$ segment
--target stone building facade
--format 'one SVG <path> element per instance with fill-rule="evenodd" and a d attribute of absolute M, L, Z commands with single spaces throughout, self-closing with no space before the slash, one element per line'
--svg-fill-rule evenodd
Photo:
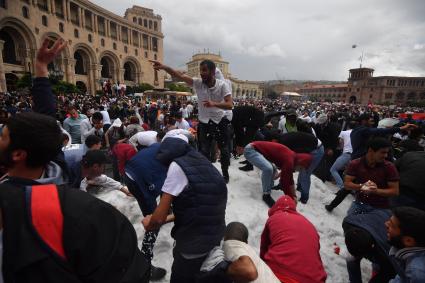
<path fill-rule="evenodd" d="M 347 84 L 325 85 L 305 85 L 297 91 L 301 94 L 306 95 L 315 100 L 329 100 L 338 102 L 355 103 L 359 103 L 365 105 L 369 103 L 380 104 L 391 104 L 408 105 L 414 102 L 425 101 L 425 77 L 382 76 L 376 77 L 373 76 L 374 69 L 368 68 L 357 68 L 349 70 L 349 76 Z"/>
<path fill-rule="evenodd" d="M 335 102 L 345 102 L 347 98 L 348 88 L 348 84 L 306 84 L 301 88 L 296 91 L 303 96 L 309 97 L 312 99 L 322 101 L 320 100 L 325 100 Z"/>
<path fill-rule="evenodd" d="M 215 54 L 208 52 L 194 54 L 190 62 L 186 63 L 187 67 L 187 75 L 191 77 L 200 77 L 200 63 L 204 60 L 209 60 L 213 61 L 216 65 L 222 72 L 224 77 L 230 80 L 232 84 L 233 98 L 260 99 L 263 97 L 264 90 L 263 89 L 263 83 L 261 82 L 242 80 L 232 77 L 232 76 L 229 70 L 229 63 L 222 58 L 220 54 Z"/>
<path fill-rule="evenodd" d="M 373 74 L 374 70 L 370 68 L 357 68 L 349 70 L 347 101 L 355 101 L 365 105 L 370 102 L 374 103 L 399 104 L 409 105 L 407 104 L 418 101 L 425 101 L 425 77 L 412 77 L 390 76 L 384 76 L 374 77 Z"/>
<path fill-rule="evenodd" d="M 0 0 L 0 92 L 13 90 L 16 79 L 26 73 L 34 73 L 34 67 L 36 51 L 45 37 L 49 37 L 53 39 L 62 38 L 68 42 L 67 48 L 49 68 L 57 74 L 63 74 L 63 80 L 75 84 L 92 95 L 101 88 L 101 82 L 107 79 L 129 85 L 148 83 L 158 87 L 163 87 L 163 74 L 154 71 L 148 60 L 153 59 L 163 61 L 163 47 L 162 18 L 151 9 L 135 6 L 126 10 L 124 17 L 119 16 L 87 0 Z"/>

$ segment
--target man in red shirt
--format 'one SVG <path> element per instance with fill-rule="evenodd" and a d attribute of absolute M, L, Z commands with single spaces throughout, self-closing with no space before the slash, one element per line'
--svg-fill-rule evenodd
<path fill-rule="evenodd" d="M 390 141 L 384 138 L 378 137 L 370 140 L 367 145 L 367 151 L 366 155 L 350 162 L 346 171 L 344 186 L 349 190 L 354 190 L 356 193 L 356 199 L 348 211 L 348 215 L 369 212 L 374 209 L 386 209 L 390 208 L 389 198 L 399 195 L 399 174 L 394 164 L 386 160 L 391 146 Z"/>
<path fill-rule="evenodd" d="M 322 263 L 320 255 L 320 241 L 318 233 L 312 223 L 296 211 L 296 205 L 294 200 L 288 196 L 282 196 L 268 212 L 269 216 L 261 237 L 260 256 L 272 270 L 276 276 L 281 282 L 300 283 L 320 283 L 326 281 L 327 276 Z"/>
<path fill-rule="evenodd" d="M 280 183 L 286 195 L 296 199 L 293 176 L 293 172 L 300 167 L 304 168 L 308 168 L 312 159 L 311 155 L 306 153 L 296 153 L 287 147 L 281 144 L 275 142 L 257 141 L 249 144 L 245 147 L 244 154 L 245 158 L 252 164 L 257 167 L 263 172 L 261 177 L 263 192 L 263 199 L 269 207 L 273 206 L 274 202 L 273 198 L 269 195 L 274 184 L 274 171 L 275 173 L 274 165 L 281 170 L 280 175 Z"/>
<path fill-rule="evenodd" d="M 112 153 L 115 157 L 117 160 L 119 173 L 120 175 L 122 179 L 125 173 L 125 166 L 126 162 L 132 158 L 137 152 L 133 145 L 126 143 L 119 143 L 113 146 Z"/>

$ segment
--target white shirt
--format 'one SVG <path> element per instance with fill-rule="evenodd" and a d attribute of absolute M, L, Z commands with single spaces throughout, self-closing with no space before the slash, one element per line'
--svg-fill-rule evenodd
<path fill-rule="evenodd" d="M 350 129 L 351 130 L 341 131 L 339 138 L 343 139 L 344 143 L 343 149 L 343 153 L 349 153 L 351 154 L 353 150 L 352 149 L 350 134 L 351 134 L 352 130 Z"/>
<path fill-rule="evenodd" d="M 184 172 L 181 168 L 177 163 L 173 161 L 170 165 L 168 170 L 167 172 L 167 176 L 165 180 L 162 188 L 162 192 L 164 192 L 176 197 L 183 191 L 188 184 L 189 183 L 187 178 Z"/>
<path fill-rule="evenodd" d="M 188 118 L 189 116 L 189 112 L 187 108 L 180 108 L 180 112 L 182 113 L 182 117 L 184 118 Z"/>
<path fill-rule="evenodd" d="M 87 191 L 87 187 L 90 185 L 96 187 L 95 192 L 108 192 L 114 190 L 120 190 L 123 186 L 121 183 L 103 174 L 89 181 L 85 178 L 81 181 L 80 188 L 83 191 Z"/>
<path fill-rule="evenodd" d="M 189 123 L 183 118 L 181 122 L 177 121 L 176 120 L 175 127 L 178 129 L 188 130 L 190 127 Z"/>
<path fill-rule="evenodd" d="M 186 106 L 186 109 L 188 110 L 189 116 L 191 112 L 192 114 L 193 110 L 193 105 L 189 104 Z"/>
<path fill-rule="evenodd" d="M 108 112 L 105 110 L 99 112 L 102 114 L 103 118 L 103 124 L 105 125 L 109 124 L 110 126 L 111 122 L 110 117 Z"/>
<path fill-rule="evenodd" d="M 280 283 L 280 280 L 275 276 L 273 272 L 270 268 L 257 254 L 249 245 L 243 242 L 235 240 L 228 240 L 223 242 L 223 248 L 226 260 L 233 262 L 237 260 L 243 256 L 248 256 L 252 261 L 256 267 L 258 276 L 256 280 L 249 282 L 262 283 Z"/>
<path fill-rule="evenodd" d="M 214 102 L 223 102 L 225 97 L 232 94 L 226 82 L 218 79 L 217 78 L 214 86 L 210 88 L 202 82 L 202 79 L 198 78 L 193 78 L 193 87 L 197 95 L 199 103 L 198 105 L 199 109 L 199 113 L 198 117 L 200 122 L 204 123 L 208 123 L 210 120 L 217 124 L 221 121 L 225 114 L 225 110 L 215 107 L 210 107 L 208 108 L 204 106 L 203 102 L 210 100 Z"/>

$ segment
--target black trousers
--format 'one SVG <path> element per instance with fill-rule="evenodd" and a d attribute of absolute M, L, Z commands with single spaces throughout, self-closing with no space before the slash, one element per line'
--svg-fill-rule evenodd
<path fill-rule="evenodd" d="M 207 256 L 207 255 L 199 258 L 191 259 L 187 259 L 182 256 L 178 251 L 173 250 L 173 255 L 174 259 L 172 267 L 172 271 L 170 281 L 170 283 L 196 283 L 199 272 L 200 274 L 200 269 L 203 263 Z"/>
<path fill-rule="evenodd" d="M 136 199 L 144 217 L 153 213 L 156 207 L 156 200 L 147 200 L 139 188 L 136 182 L 132 180 L 126 175 L 124 175 L 124 181 L 126 185 L 131 193 Z M 153 251 L 158 234 L 159 230 L 154 231 L 146 231 L 143 238 L 141 250 L 143 254 L 144 254 L 148 261 L 152 261 L 153 257 Z"/>
<path fill-rule="evenodd" d="M 230 157 L 229 146 L 230 142 L 229 127 L 228 129 L 230 123 L 228 119 L 224 118 L 217 124 L 211 121 L 208 123 L 199 123 L 198 128 L 198 136 L 199 148 L 200 152 L 212 162 L 213 162 L 212 153 L 213 140 L 217 143 L 217 145 L 220 150 L 220 161 L 222 170 L 227 170 L 230 164 Z"/>

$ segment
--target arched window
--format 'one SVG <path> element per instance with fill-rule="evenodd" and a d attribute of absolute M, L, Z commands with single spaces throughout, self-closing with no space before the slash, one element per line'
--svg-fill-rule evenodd
<path fill-rule="evenodd" d="M 142 18 L 139 18 L 138 20 L 138 24 L 142 26 L 143 25 L 143 21 Z"/>
<path fill-rule="evenodd" d="M 151 19 L 149 22 L 149 29 L 152 29 L 153 27 L 153 23 Z"/>
<path fill-rule="evenodd" d="M 88 34 L 88 41 L 91 42 L 92 42 L 92 35 L 90 34 Z"/>
<path fill-rule="evenodd" d="M 28 19 L 29 17 L 29 11 L 27 7 L 25 6 L 23 6 L 22 9 L 22 13 L 23 17 Z"/>
<path fill-rule="evenodd" d="M 74 36 L 75 38 L 79 38 L 79 33 L 78 29 L 74 29 Z"/>
<path fill-rule="evenodd" d="M 85 68 L 85 63 L 83 57 L 81 53 L 81 51 L 78 51 L 74 53 L 74 59 L 76 60 L 75 67 L 75 74 L 85 75 L 87 74 Z"/>
<path fill-rule="evenodd" d="M 134 81 L 135 77 L 135 68 L 133 64 L 129 62 L 126 62 L 124 65 L 124 80 L 129 81 Z"/>
<path fill-rule="evenodd" d="M 157 54 L 154 54 L 154 60 L 157 60 Z"/>
<path fill-rule="evenodd" d="M 138 51 L 139 50 L 135 49 L 135 56 L 138 56 Z"/>
<path fill-rule="evenodd" d="M 144 27 L 148 27 L 148 20 L 146 19 L 144 19 Z"/>
<path fill-rule="evenodd" d="M 113 49 L 116 50 L 117 48 L 117 46 L 115 42 L 113 44 Z"/>
<path fill-rule="evenodd" d="M 133 22 L 136 23 L 137 23 L 137 18 L 135 17 L 133 17 Z"/>
<path fill-rule="evenodd" d="M 127 46 L 124 46 L 124 52 L 127 53 L 128 51 L 128 50 Z"/>
<path fill-rule="evenodd" d="M 158 24 L 155 20 L 154 25 L 154 30 L 157 31 L 158 29 Z"/>
<path fill-rule="evenodd" d="M 42 18 L 42 25 L 46 26 L 47 27 L 48 26 L 47 17 L 43 15 Z"/>
<path fill-rule="evenodd" d="M 105 41 L 102 37 L 101 42 L 101 46 L 104 47 L 105 45 Z"/>
<path fill-rule="evenodd" d="M 63 23 L 59 23 L 59 31 L 63 33 L 64 31 L 64 24 Z"/>

